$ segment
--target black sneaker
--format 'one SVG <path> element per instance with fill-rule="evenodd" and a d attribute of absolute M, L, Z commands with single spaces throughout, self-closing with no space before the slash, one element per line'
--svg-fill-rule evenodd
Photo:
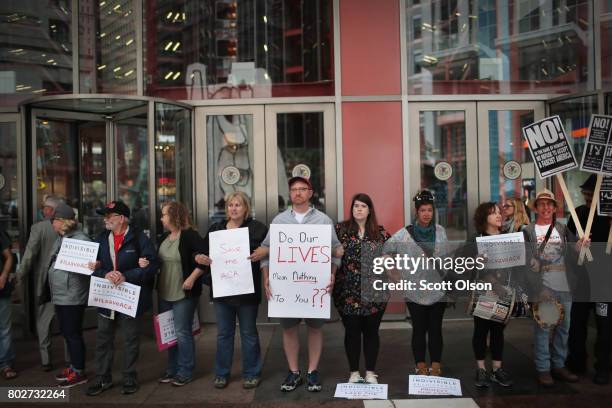
<path fill-rule="evenodd" d="M 489 387 L 489 377 L 485 369 L 477 369 L 476 373 L 476 377 L 475 386 L 479 388 L 485 388 Z"/>
<path fill-rule="evenodd" d="M 91 396 L 95 396 L 109 389 L 114 385 L 111 381 L 104 381 L 103 379 L 99 378 L 98 378 L 95 383 L 89 386 L 86 392 L 86 395 Z"/>
<path fill-rule="evenodd" d="M 610 383 L 610 373 L 605 371 L 596 371 L 594 376 L 593 378 L 593 382 L 598 385 L 606 385 Z"/>
<path fill-rule="evenodd" d="M 183 386 L 187 384 L 193 380 L 190 378 L 185 377 L 177 375 L 172 382 L 172 385 L 178 387 Z"/>
<path fill-rule="evenodd" d="M 172 382 L 174 378 L 174 376 L 166 372 L 162 375 L 162 376 L 158 378 L 158 382 L 164 384 L 166 384 Z"/>
<path fill-rule="evenodd" d="M 307 374 L 307 384 L 306 389 L 311 392 L 317 392 L 321 391 L 322 387 L 322 386 L 319 380 L 319 374 L 318 370 L 315 370 Z"/>
<path fill-rule="evenodd" d="M 280 387 L 281 391 L 287 392 L 295 390 L 295 388 L 302 384 L 303 380 L 301 376 L 301 373 L 298 369 L 298 372 L 296 373 L 289 371 L 287 376 L 284 381 Z"/>
<path fill-rule="evenodd" d="M 128 379 L 124 379 L 122 386 L 121 394 L 125 395 L 132 394 L 138 391 L 139 389 L 139 385 L 138 381 L 134 378 L 126 378 Z"/>
<path fill-rule="evenodd" d="M 491 381 L 492 381 L 498 384 L 503 387 L 510 387 L 514 384 L 508 373 L 503 370 L 503 368 L 498 368 L 492 373 L 490 377 Z"/>
<path fill-rule="evenodd" d="M 64 388 L 69 388 L 82 384 L 87 383 L 87 378 L 85 374 L 84 373 L 80 373 L 80 374 L 75 371 L 71 371 L 65 380 L 61 381 L 58 385 L 59 387 Z"/>

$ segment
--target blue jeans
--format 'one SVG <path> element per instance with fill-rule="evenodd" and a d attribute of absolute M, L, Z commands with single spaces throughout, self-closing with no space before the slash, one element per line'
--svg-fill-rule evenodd
<path fill-rule="evenodd" d="M 258 304 L 233 305 L 221 302 L 214 302 L 216 315 L 218 332 L 215 371 L 217 377 L 229 378 L 230 374 L 233 356 L 236 319 L 238 315 L 241 341 L 242 369 L 242 375 L 244 379 L 248 379 L 260 377 L 262 365 L 259 339 L 256 325 L 256 321 L 258 310 Z"/>
<path fill-rule="evenodd" d="M 14 351 L 12 347 L 11 330 L 11 311 L 12 309 L 11 298 L 7 296 L 8 297 L 0 297 L 0 369 L 3 369 L 7 367 L 12 367 L 15 359 Z"/>
<path fill-rule="evenodd" d="M 572 300 L 571 293 L 567 292 L 557 292 L 549 289 L 554 295 L 557 300 L 562 304 L 564 311 L 564 317 L 560 324 L 553 329 L 552 350 L 550 348 L 550 329 L 542 329 L 536 322 L 534 333 L 534 352 L 535 364 L 537 371 L 542 372 L 550 371 L 552 361 L 552 368 L 563 368 L 568 354 L 568 341 Z"/>
<path fill-rule="evenodd" d="M 168 361 L 167 374 L 174 376 L 179 376 L 191 380 L 195 366 L 195 342 L 193 336 L 192 324 L 199 297 L 191 297 L 175 301 L 166 301 L 162 299 L 159 300 L 159 312 L 162 313 L 173 309 L 175 330 L 177 337 L 177 344 L 168 350 Z"/>

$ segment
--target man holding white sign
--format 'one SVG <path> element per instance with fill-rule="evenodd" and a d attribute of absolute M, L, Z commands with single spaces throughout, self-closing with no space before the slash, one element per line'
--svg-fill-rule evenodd
<path fill-rule="evenodd" d="M 139 331 L 141 315 L 151 308 L 154 279 L 158 269 L 157 254 L 155 248 L 149 238 L 141 231 L 129 226 L 130 209 L 121 201 L 112 201 L 96 212 L 104 216 L 105 231 L 96 240 L 100 245 L 97 263 L 89 265 L 96 268 L 92 276 L 105 279 L 117 287 L 125 282 L 140 286 L 136 318 L 105 308 L 98 308 L 98 325 L 96 343 L 96 382 L 88 388 L 87 395 L 95 396 L 113 386 L 111 376 L 113 360 L 115 331 L 120 327 L 124 339 L 123 350 L 123 375 L 122 394 L 131 394 L 139 390 L 136 368 L 136 364 L 139 355 L 140 335 Z M 145 257 L 149 262 L 148 266 L 139 268 L 138 259 Z"/>
<path fill-rule="evenodd" d="M 298 256 L 303 262 L 304 269 L 297 271 L 297 277 L 292 277 L 296 285 L 306 285 L 297 281 L 307 282 L 316 279 L 316 288 L 320 291 L 312 295 L 315 301 L 326 302 L 329 309 L 329 296 L 332 292 L 336 269 L 341 264 L 342 246 L 337 238 L 332 221 L 327 215 L 310 206 L 310 200 L 313 194 L 312 184 L 309 179 L 302 177 L 294 177 L 289 180 L 290 196 L 292 207 L 277 215 L 270 225 L 279 233 L 272 239 L 270 231 L 262 243 L 262 247 L 257 249 L 252 256 L 256 258 L 267 256 L 269 251 L 275 258 L 270 268 L 268 258 L 262 260 L 263 279 L 265 292 L 269 302 L 269 311 L 278 316 L 274 302 L 280 302 L 285 293 L 277 293 L 274 278 L 282 279 L 283 275 L 274 267 L 282 262 L 297 262 Z M 307 391 L 317 392 L 322 389 L 317 369 L 321 355 L 323 338 L 322 327 L 327 319 L 323 318 L 310 318 L 314 303 L 299 303 L 304 312 L 300 318 L 293 311 L 279 320 L 283 329 L 283 344 L 290 371 L 281 387 L 281 391 L 292 391 L 304 381 L 298 366 L 299 344 L 299 335 L 298 326 L 303 316 L 308 329 L 309 366 L 307 376 Z M 283 239 L 289 240 L 289 236 L 283 238 L 273 224 L 281 224 L 283 228 L 293 224 L 326 225 L 329 229 L 329 233 L 325 232 L 331 239 L 331 249 L 329 245 L 329 238 L 325 237 L 327 248 L 322 236 L 310 235 L 304 231 L 307 241 L 312 240 L 313 245 L 304 253 L 299 254 L 295 252 L 289 256 L 294 259 L 285 260 L 278 251 L 280 247 L 272 248 L 271 244 L 276 241 L 279 245 Z M 321 266 L 313 268 L 314 264 L 327 260 L 325 268 L 329 268 L 329 275 L 317 276 L 317 272 L 322 270 Z M 284 302 L 302 301 L 294 298 Z M 318 240 L 322 245 L 314 244 Z"/>

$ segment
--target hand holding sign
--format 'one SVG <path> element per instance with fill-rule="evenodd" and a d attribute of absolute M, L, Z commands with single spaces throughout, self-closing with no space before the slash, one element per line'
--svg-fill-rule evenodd
<path fill-rule="evenodd" d="M 270 225 L 270 265 L 267 279 L 263 279 L 269 301 L 269 317 L 322 318 L 330 318 L 330 297 L 335 277 L 331 273 L 331 225 L 315 225 L 293 224 L 289 225 L 274 224 Z"/>
<path fill-rule="evenodd" d="M 249 232 L 247 227 L 227 230 L 217 231 L 209 233 L 210 241 L 210 254 L 213 294 L 213 298 L 245 294 L 254 293 L 254 286 L 251 265 L 249 258 Z"/>
<path fill-rule="evenodd" d="M 526 140 L 541 179 L 555 175 L 563 193 L 564 198 L 576 226 L 579 237 L 581 238 L 585 235 L 577 215 L 570 196 L 561 173 L 578 167 L 573 151 L 567 139 L 560 117 L 558 115 L 543 119 L 527 126 L 523 127 L 522 131 Z M 586 253 L 588 260 L 592 260 L 592 256 L 588 248 Z"/>

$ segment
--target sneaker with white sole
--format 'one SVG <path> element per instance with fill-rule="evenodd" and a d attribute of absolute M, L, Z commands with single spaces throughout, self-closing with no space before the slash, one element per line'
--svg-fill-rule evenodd
<path fill-rule="evenodd" d="M 378 384 L 378 380 L 377 379 L 378 375 L 374 374 L 376 373 L 372 371 L 366 371 L 365 382 L 369 384 Z"/>
<path fill-rule="evenodd" d="M 354 371 L 350 373 L 350 376 L 348 380 L 348 383 L 363 383 L 364 381 L 364 380 L 361 376 L 359 371 Z"/>

